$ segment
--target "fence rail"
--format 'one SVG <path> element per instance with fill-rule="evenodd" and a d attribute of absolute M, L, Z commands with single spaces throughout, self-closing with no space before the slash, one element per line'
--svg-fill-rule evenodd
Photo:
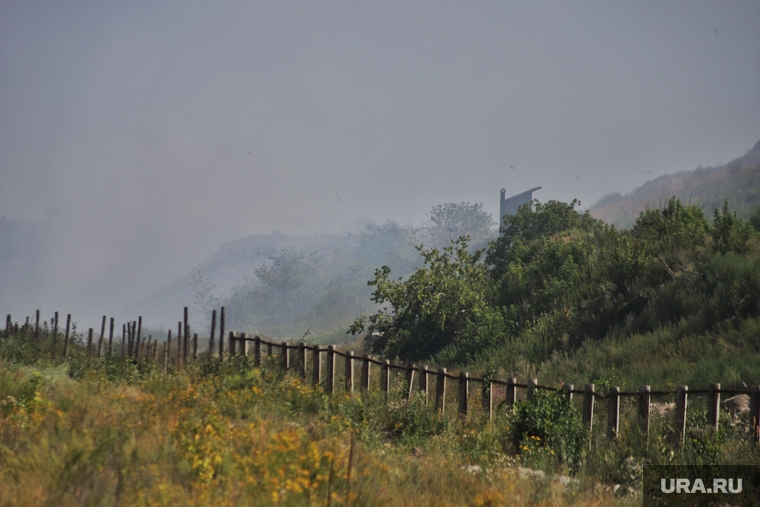
<path fill-rule="evenodd" d="M 222 306 L 219 315 L 219 339 L 216 343 L 217 312 L 213 311 L 208 350 L 202 356 L 206 359 L 216 356 L 223 360 L 235 356 L 252 356 L 254 367 L 262 367 L 264 357 L 273 358 L 277 348 L 280 366 L 286 371 L 294 371 L 300 379 L 333 394 L 340 387 L 336 382 L 336 357 L 343 358 L 343 391 L 354 394 L 356 373 L 355 364 L 359 362 L 359 389 L 363 394 L 369 391 L 374 377 L 372 365 L 380 368 L 379 384 L 386 397 L 391 390 L 392 370 L 403 372 L 404 395 L 410 400 L 419 391 L 428 404 L 433 378 L 435 382 L 434 398 L 436 410 L 443 416 L 446 409 L 447 380 L 457 381 L 457 410 L 460 416 L 466 417 L 471 406 L 470 383 L 479 383 L 481 387 L 483 412 L 489 420 L 494 416 L 496 385 L 505 388 L 503 402 L 508 409 L 518 402 L 518 389 L 525 389 L 525 398 L 530 401 L 537 390 L 560 392 L 571 401 L 576 394 L 583 397 L 581 415 L 582 422 L 590 432 L 593 428 L 595 400 L 607 400 L 607 418 L 606 433 L 609 440 L 619 437 L 621 398 L 637 399 L 637 418 L 639 426 L 648 439 L 653 396 L 675 396 L 674 421 L 678 445 L 683 445 L 686 434 L 686 418 L 689 395 L 707 395 L 707 418 L 709 426 L 718 430 L 721 395 L 745 395 L 749 397 L 749 430 L 754 442 L 760 442 L 760 386 L 744 389 L 723 388 L 717 383 L 702 389 L 691 389 L 685 384 L 674 390 L 652 390 L 649 385 L 641 386 L 637 392 L 623 391 L 615 385 L 605 393 L 597 392 L 595 384 L 586 384 L 582 390 L 569 383 L 558 387 L 540 385 L 535 377 L 522 384 L 516 378 L 502 379 L 471 376 L 468 371 L 449 372 L 447 368 L 432 369 L 427 365 L 393 363 L 389 360 L 337 349 L 332 345 L 325 346 L 269 341 L 260 337 L 229 331 L 225 341 L 225 310 Z M 110 319 L 106 342 L 106 315 L 102 320 L 96 343 L 93 328 L 87 330 L 86 354 L 91 358 L 99 358 L 106 354 L 113 355 L 119 350 L 122 357 L 135 361 L 159 361 L 166 373 L 173 359 L 176 368 L 182 368 L 191 360 L 199 360 L 198 333 L 192 333 L 188 320 L 188 308 L 184 307 L 183 320 L 179 322 L 174 340 L 170 329 L 164 341 L 142 336 L 142 317 L 122 325 L 121 346 L 114 349 L 114 318 Z M 14 337 L 38 344 L 41 338 L 40 313 L 37 309 L 33 328 L 28 316 L 24 325 L 13 323 L 10 313 L 6 319 L 5 338 Z M 62 350 L 59 355 L 59 313 L 55 312 L 50 328 L 52 358 L 68 359 L 71 348 L 71 314 L 67 315 Z M 310 367 L 311 379 L 306 372 Z"/>

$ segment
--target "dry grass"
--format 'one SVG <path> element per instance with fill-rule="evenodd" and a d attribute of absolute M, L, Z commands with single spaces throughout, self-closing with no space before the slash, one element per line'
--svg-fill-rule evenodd
<path fill-rule="evenodd" d="M 470 441 L 499 436 L 497 424 L 482 423 L 477 431 L 454 420 L 440 434 L 420 437 L 411 444 L 391 437 L 383 402 L 345 396 L 328 397 L 276 372 L 240 371 L 201 375 L 198 371 L 166 376 L 157 373 L 133 385 L 109 381 L 96 372 L 77 382 L 60 375 L 60 370 L 19 368 L 0 362 L 0 505 L 79 505 L 359 505 L 363 506 L 416 505 L 609 505 L 618 502 L 609 487 L 578 479 L 565 486 L 556 477 L 520 477 L 515 459 L 505 453 L 484 452 L 481 460 Z M 623 499 L 623 504 L 637 504 L 636 496 Z"/>

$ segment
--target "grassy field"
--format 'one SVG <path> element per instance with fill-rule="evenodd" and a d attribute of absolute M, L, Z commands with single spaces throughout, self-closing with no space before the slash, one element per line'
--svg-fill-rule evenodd
<path fill-rule="evenodd" d="M 369 506 L 394 505 L 468 506 L 505 505 L 641 505 L 641 473 L 644 464 L 729 463 L 760 464 L 760 453 L 746 432 L 747 421 L 723 415 L 719 433 L 707 428 L 701 399 L 690 400 L 689 429 L 684 447 L 675 446 L 671 415 L 653 416 L 648 443 L 636 426 L 634 406 L 623 406 L 620 439 L 610 442 L 604 435 L 605 410 L 601 407 L 591 438 L 580 422 L 578 401 L 541 391 L 533 402 L 521 402 L 512 410 L 499 404 L 495 418 L 489 422 L 475 406 L 463 420 L 452 406 L 443 417 L 420 396 L 405 400 L 401 381 L 387 399 L 383 393 L 328 395 L 283 372 L 273 360 L 256 369 L 247 358 L 236 357 L 224 362 L 199 360 L 178 371 L 162 372 L 155 363 L 126 360 L 116 355 L 90 360 L 78 342 L 66 363 L 50 361 L 44 334 L 38 347 L 25 340 L 0 339 L 0 505 L 346 505 Z"/>
<path fill-rule="evenodd" d="M 271 367 L 252 369 L 245 361 L 193 366 L 182 372 L 166 375 L 153 371 L 150 366 L 112 365 L 121 359 L 106 359 L 98 368 L 88 369 L 72 380 L 69 366 L 22 366 L 4 361 L 0 363 L 0 505 L 525 505 L 606 505 L 614 502 L 613 489 L 590 478 L 574 478 L 564 486 L 558 470 L 539 478 L 520 466 L 520 460 L 511 449 L 509 420 L 503 416 L 490 423 L 475 419 L 462 423 L 456 416 L 439 418 L 418 399 L 408 402 L 393 398 L 387 406 L 384 398 L 338 395 L 330 397 Z M 622 501 L 635 506 L 635 495 Z"/>

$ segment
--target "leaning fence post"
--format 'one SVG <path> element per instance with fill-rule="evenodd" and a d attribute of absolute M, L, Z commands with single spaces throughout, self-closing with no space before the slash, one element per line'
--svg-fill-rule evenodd
<path fill-rule="evenodd" d="M 371 371 L 371 364 L 369 356 L 365 354 L 362 359 L 362 365 L 361 378 L 362 376 L 361 384 L 361 388 L 362 392 L 367 392 L 369 391 Z"/>
<path fill-rule="evenodd" d="M 686 415 L 688 399 L 688 386 L 682 385 L 677 388 L 676 397 L 676 432 L 678 440 L 677 444 L 680 446 L 684 444 L 685 440 L 686 426 Z"/>
<path fill-rule="evenodd" d="M 506 403 L 507 407 L 512 408 L 514 407 L 516 400 L 516 391 L 517 377 L 512 377 L 507 381 L 506 394 Z"/>
<path fill-rule="evenodd" d="M 573 397 L 573 393 L 574 385 L 572 384 L 564 384 L 563 387 L 563 391 L 568 401 L 572 401 Z"/>
<path fill-rule="evenodd" d="M 71 314 L 67 314 L 64 343 L 64 351 L 63 353 L 64 359 L 67 358 L 68 353 L 68 349 L 69 335 L 71 318 Z"/>
<path fill-rule="evenodd" d="M 756 443 L 760 442 L 760 386 L 753 386 L 750 392 L 750 428 L 753 441 Z"/>
<path fill-rule="evenodd" d="M 528 380 L 527 400 L 532 400 L 536 391 L 538 383 L 538 379 L 536 378 L 532 378 Z"/>
<path fill-rule="evenodd" d="M 287 342 L 283 341 L 281 345 L 281 365 L 284 371 L 288 371 L 290 367 L 290 357 Z"/>
<path fill-rule="evenodd" d="M 588 429 L 589 435 L 590 437 L 593 427 L 594 395 L 595 397 L 594 384 L 586 384 L 584 390 L 584 394 L 582 418 L 582 422 Z"/>
<path fill-rule="evenodd" d="M 445 396 L 446 388 L 447 368 L 439 368 L 437 375 L 436 390 L 436 409 L 442 416 L 445 411 Z"/>
<path fill-rule="evenodd" d="M 333 345 L 329 345 L 327 350 L 326 379 L 326 392 L 333 395 L 334 389 L 335 358 L 335 351 Z"/>
<path fill-rule="evenodd" d="M 612 386 L 608 394 L 608 410 L 607 433 L 608 439 L 614 439 L 618 437 L 619 429 L 620 395 L 619 397 L 620 388 L 616 386 Z"/>
<path fill-rule="evenodd" d="M 428 402 L 428 390 L 429 392 L 428 383 L 428 366 L 423 364 L 420 368 L 419 385 L 419 390 L 423 395 L 426 406 Z"/>
<path fill-rule="evenodd" d="M 388 394 L 390 390 L 390 361 L 387 359 L 385 359 L 382 364 L 381 377 L 381 388 L 385 395 L 387 401 Z"/>
<path fill-rule="evenodd" d="M 214 356 L 215 348 L 215 339 L 216 317 L 216 309 L 213 309 L 212 312 L 210 332 L 208 351 L 208 359 L 210 360 Z"/>
<path fill-rule="evenodd" d="M 459 377 L 459 383 L 458 410 L 461 417 L 466 417 L 468 409 L 469 377 L 469 372 L 460 372 Z"/>
<path fill-rule="evenodd" d="M 708 423 L 716 432 L 719 427 L 720 395 L 720 383 L 709 385 L 708 406 L 708 414 L 707 412 Z"/>
<path fill-rule="evenodd" d="M 649 420 L 651 405 L 651 387 L 648 385 L 644 385 L 639 388 L 638 407 L 638 413 L 640 426 L 647 440 L 648 440 L 649 430 Z"/>
<path fill-rule="evenodd" d="M 105 325 L 106 327 L 107 316 L 104 315 L 102 319 L 102 323 L 101 328 L 100 337 L 98 341 L 98 350 L 97 354 L 98 358 L 100 358 L 102 353 L 102 350 L 104 345 Z"/>
<path fill-rule="evenodd" d="M 346 354 L 345 363 L 345 389 L 347 393 L 353 393 L 354 389 L 354 384 L 353 380 L 354 372 L 353 364 L 354 352 L 349 350 Z"/>
<path fill-rule="evenodd" d="M 407 399 L 410 400 L 412 399 L 413 389 L 414 372 L 415 364 L 408 364 L 405 374 L 405 378 L 407 391 Z"/>

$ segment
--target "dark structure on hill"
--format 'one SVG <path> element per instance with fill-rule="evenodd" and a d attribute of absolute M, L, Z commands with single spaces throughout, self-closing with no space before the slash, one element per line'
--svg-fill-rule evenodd
<path fill-rule="evenodd" d="M 532 203 L 532 193 L 543 188 L 539 186 L 507 198 L 506 195 L 506 189 L 502 188 L 500 194 L 500 222 L 499 220 L 500 229 L 503 224 L 505 215 L 515 215 L 517 212 L 520 205 Z"/>

